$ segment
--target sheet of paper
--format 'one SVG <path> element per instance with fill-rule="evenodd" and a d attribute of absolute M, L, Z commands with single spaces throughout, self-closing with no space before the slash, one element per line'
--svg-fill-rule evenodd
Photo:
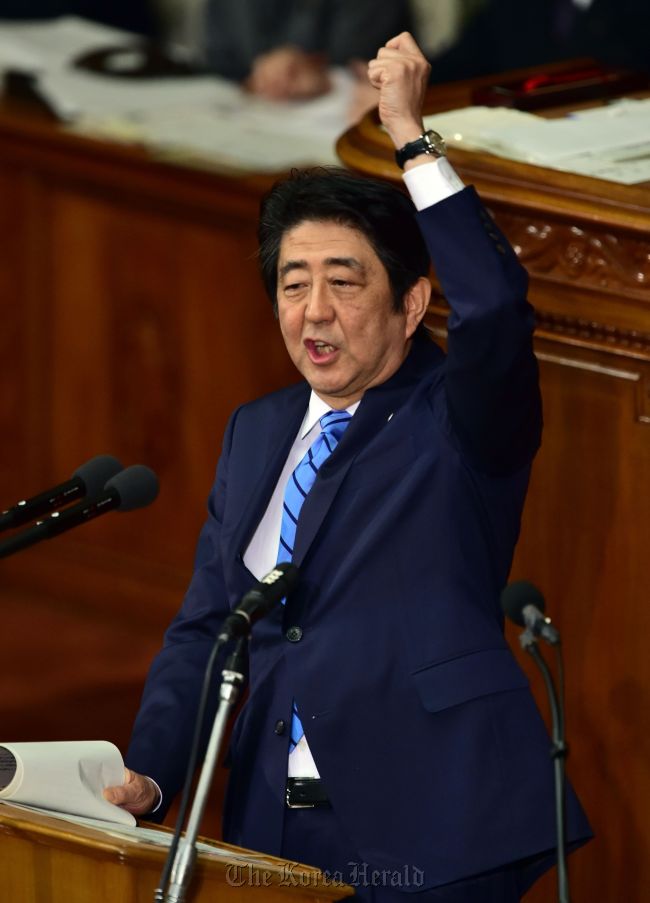
<path fill-rule="evenodd" d="M 625 100 L 556 119 L 548 119 L 529 113 L 503 108 L 468 107 L 426 117 L 425 126 L 441 132 L 450 145 L 476 150 L 484 150 L 506 158 L 623 183 L 632 184 L 650 179 L 648 148 L 650 141 L 650 100 Z"/>
<path fill-rule="evenodd" d="M 133 43 L 138 39 L 132 33 L 71 16 L 66 16 L 53 20 L 17 21 L 2 19 L 0 6 L 0 71 L 14 67 L 31 71 L 50 71 L 67 67 L 77 55 L 113 46 Z"/>
<path fill-rule="evenodd" d="M 100 120 L 107 117 L 119 117 L 136 122 L 154 116 L 158 111 L 179 110 L 204 107 L 211 104 L 217 109 L 231 106 L 239 94 L 237 86 L 219 78 L 208 76 L 188 76 L 169 78 L 132 80 L 86 72 L 70 68 L 44 72 L 39 77 L 39 91 L 63 121 L 74 121 L 82 118 Z"/>
<path fill-rule="evenodd" d="M 10 34 L 3 33 L 1 21 L 0 24 L 0 74 L 12 68 L 24 72 L 40 72 L 43 68 L 43 63 L 38 53 L 23 43 L 12 38 Z"/>
<path fill-rule="evenodd" d="M 276 172 L 303 165 L 335 165 L 339 162 L 335 150 L 336 140 L 346 127 L 354 87 L 352 77 L 342 69 L 332 71 L 333 89 L 328 95 L 308 102 L 268 102 L 252 97 L 235 85 L 218 79 L 195 86 L 196 90 L 182 101 L 182 85 L 176 95 L 170 89 L 157 95 L 153 86 L 149 103 L 144 103 L 144 94 L 124 99 L 132 106 L 128 110 L 117 95 L 111 99 L 104 93 L 97 95 L 105 101 L 92 112 L 78 117 L 71 128 L 88 135 L 143 144 L 157 154 L 192 163 L 222 165 L 241 170 Z"/>
<path fill-rule="evenodd" d="M 124 780 L 124 763 L 118 748 L 106 741 L 64 741 L 60 742 L 0 743 L 0 799 L 48 810 L 99 819 L 124 825 L 136 825 L 132 815 L 105 800 L 101 792 L 107 787 L 122 784 Z"/>

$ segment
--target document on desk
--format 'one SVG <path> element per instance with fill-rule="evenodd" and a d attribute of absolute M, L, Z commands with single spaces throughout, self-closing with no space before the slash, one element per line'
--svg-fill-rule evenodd
<path fill-rule="evenodd" d="M 91 136 L 142 144 L 155 155 L 185 163 L 238 170 L 275 172 L 306 165 L 335 165 L 339 162 L 335 150 L 336 140 L 348 125 L 347 112 L 351 105 L 354 85 L 352 76 L 342 69 L 331 72 L 332 90 L 324 96 L 308 101 L 271 102 L 252 96 L 231 82 L 214 77 L 167 79 L 146 85 L 130 85 L 125 95 L 122 86 L 88 85 L 88 101 L 93 98 L 96 105 L 71 123 L 72 130 Z M 62 75 L 57 76 L 57 88 L 62 88 Z M 65 91 L 70 97 L 72 85 Z"/>
<path fill-rule="evenodd" d="M 650 100 L 623 99 L 598 108 L 578 112 L 558 119 L 548 119 L 529 113 L 503 108 L 469 107 L 425 117 L 425 126 L 441 132 L 450 145 L 472 150 L 483 150 L 510 159 L 626 184 L 650 181 Z"/>
<path fill-rule="evenodd" d="M 270 102 L 253 97 L 231 83 L 215 79 L 218 84 L 186 103 L 151 104 L 121 115 L 81 117 L 73 127 L 75 131 L 100 137 L 143 144 L 155 155 L 185 163 L 243 170 L 274 172 L 305 165 L 335 165 L 339 162 L 335 150 L 336 140 L 346 127 L 346 111 L 351 103 L 352 81 L 347 72 L 333 72 L 333 90 L 325 96 L 306 102 Z"/>
<path fill-rule="evenodd" d="M 107 821 L 123 825 L 135 825 L 135 819 L 131 814 L 105 800 L 101 792 L 107 787 L 121 784 L 124 780 L 124 764 L 120 752 L 112 743 L 105 741 L 62 741 L 58 742 L 24 742 L 0 744 L 0 800 L 45 810 L 52 814 L 57 812 Z"/>

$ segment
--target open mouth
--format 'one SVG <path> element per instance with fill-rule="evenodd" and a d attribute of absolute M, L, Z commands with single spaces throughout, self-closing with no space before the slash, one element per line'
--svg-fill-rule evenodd
<path fill-rule="evenodd" d="M 336 347 L 326 342 L 319 340 L 306 339 L 304 343 L 307 350 L 312 361 L 319 363 L 329 362 L 336 354 L 338 350 Z"/>

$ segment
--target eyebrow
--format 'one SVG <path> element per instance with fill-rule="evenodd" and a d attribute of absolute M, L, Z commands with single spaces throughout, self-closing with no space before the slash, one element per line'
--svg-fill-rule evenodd
<path fill-rule="evenodd" d="M 341 266 L 358 271 L 362 275 L 366 273 L 366 268 L 357 258 L 351 257 L 330 257 L 325 259 L 324 263 L 326 267 Z M 310 264 L 305 260 L 290 260 L 281 266 L 278 273 L 279 278 L 283 277 L 288 273 L 296 269 L 308 269 Z"/>

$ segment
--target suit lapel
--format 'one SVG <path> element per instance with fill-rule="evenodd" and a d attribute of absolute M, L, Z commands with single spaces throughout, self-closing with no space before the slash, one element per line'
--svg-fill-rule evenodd
<path fill-rule="evenodd" d="M 276 404 L 269 405 L 265 412 L 264 420 L 256 427 L 255 435 L 248 438 L 255 452 L 249 457 L 251 462 L 247 474 L 250 493 L 247 500 L 242 500 L 242 514 L 233 533 L 233 549 L 236 558 L 241 559 L 266 509 L 305 413 L 309 397 L 309 386 L 304 383 L 291 388 Z"/>

